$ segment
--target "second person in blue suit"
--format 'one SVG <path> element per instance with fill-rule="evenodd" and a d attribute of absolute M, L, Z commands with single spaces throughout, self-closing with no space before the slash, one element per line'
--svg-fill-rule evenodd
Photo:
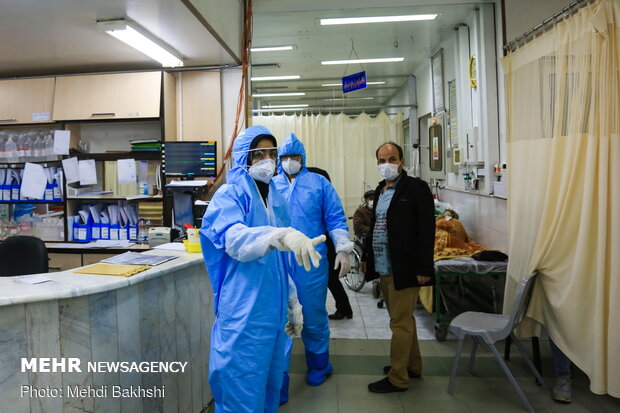
<path fill-rule="evenodd" d="M 340 275 L 343 276 L 350 270 L 349 255 L 353 248 L 353 244 L 349 237 L 346 219 L 341 202 L 332 184 L 322 176 L 308 171 L 306 167 L 306 154 L 304 146 L 295 134 L 289 134 L 279 149 L 278 175 L 273 178 L 276 187 L 287 202 L 291 219 L 291 226 L 311 238 L 329 233 L 336 247 L 336 268 L 340 267 Z M 322 257 L 319 266 L 306 271 L 298 266 L 292 276 L 297 288 L 297 293 L 302 306 L 304 324 L 301 336 L 304 343 L 307 368 L 306 380 L 308 384 L 316 386 L 322 384 L 333 369 L 329 359 L 329 339 L 330 335 L 326 305 L 326 299 L 328 280 L 328 267 L 326 244 L 320 244 L 316 248 Z M 282 404 L 288 400 L 288 376 L 285 375 L 281 397 Z M 290 345 L 288 345 L 287 359 L 290 360 Z"/>

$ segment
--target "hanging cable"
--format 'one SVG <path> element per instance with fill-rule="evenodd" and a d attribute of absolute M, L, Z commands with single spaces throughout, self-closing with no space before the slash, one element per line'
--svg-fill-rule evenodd
<path fill-rule="evenodd" d="M 242 76 L 237 105 L 236 112 L 235 124 L 228 149 L 227 149 L 221 166 L 214 181 L 214 184 L 220 179 L 225 169 L 226 162 L 227 162 L 231 155 L 234 143 L 239 133 L 239 127 L 242 109 L 245 103 L 246 93 L 247 71 L 249 60 L 249 53 L 252 36 L 252 25 L 253 21 L 252 0 L 247 0 L 246 12 L 244 22 L 243 43 L 242 58 L 241 60 Z"/>

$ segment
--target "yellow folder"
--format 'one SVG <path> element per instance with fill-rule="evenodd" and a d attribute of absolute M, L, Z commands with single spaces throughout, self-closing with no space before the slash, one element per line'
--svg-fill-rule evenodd
<path fill-rule="evenodd" d="M 84 268 L 74 271 L 74 273 L 83 274 L 90 274 L 107 275 L 129 277 L 152 267 L 145 265 L 128 265 L 108 264 L 100 263 L 98 264 L 94 264 Z"/>

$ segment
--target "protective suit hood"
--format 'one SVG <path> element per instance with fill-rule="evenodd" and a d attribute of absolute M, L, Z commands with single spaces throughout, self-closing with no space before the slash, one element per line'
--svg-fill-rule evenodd
<path fill-rule="evenodd" d="M 278 172 L 283 174 L 283 170 L 281 162 L 280 157 L 284 155 L 293 155 L 300 154 L 302 159 L 301 161 L 302 167 L 300 172 L 306 169 L 306 154 L 305 149 L 303 144 L 297 137 L 294 133 L 289 133 L 286 138 L 282 144 L 278 149 Z"/>
<path fill-rule="evenodd" d="M 246 175 L 249 176 L 247 169 L 247 162 L 249 154 L 248 151 L 249 150 L 253 140 L 259 135 L 273 135 L 265 126 L 252 126 L 241 132 L 237 137 L 233 146 L 232 154 L 233 158 L 233 166 L 227 174 L 227 182 L 230 183 L 234 182 L 242 176 Z"/>

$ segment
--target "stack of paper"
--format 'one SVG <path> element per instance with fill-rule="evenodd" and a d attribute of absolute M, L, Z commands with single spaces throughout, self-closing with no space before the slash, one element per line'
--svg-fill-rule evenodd
<path fill-rule="evenodd" d="M 104 264 L 94 264 L 87 267 L 74 271 L 74 273 L 81 274 L 90 274 L 107 275 L 129 277 L 138 273 L 146 270 L 150 268 L 150 266 L 144 265 L 126 265 Z"/>
<path fill-rule="evenodd" d="M 143 265 L 152 265 L 150 266 L 158 265 L 167 261 L 177 258 L 177 256 L 167 256 L 153 255 L 141 253 L 127 252 L 122 254 L 114 256 L 101 261 L 101 262 L 113 264 Z"/>
<path fill-rule="evenodd" d="M 156 139 L 143 139 L 141 140 L 131 140 L 131 151 L 161 151 L 161 142 Z"/>

